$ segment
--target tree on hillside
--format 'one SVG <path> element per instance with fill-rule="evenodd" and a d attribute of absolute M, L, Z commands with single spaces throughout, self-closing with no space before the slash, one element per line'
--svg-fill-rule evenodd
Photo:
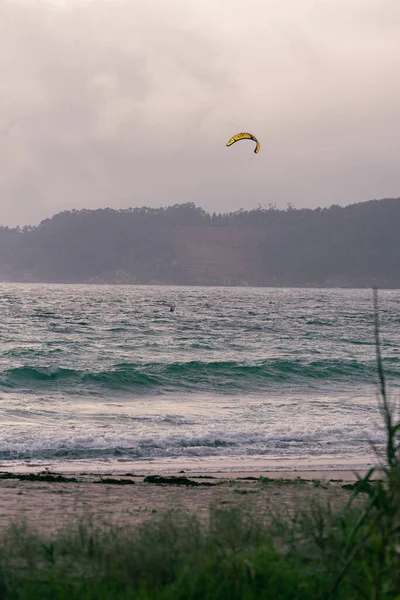
<path fill-rule="evenodd" d="M 4 280 L 27 281 L 88 282 L 94 281 L 185 284 L 189 283 L 222 284 L 228 282 L 262 285 L 329 285 L 399 287 L 400 283 L 400 246 L 398 232 L 400 228 L 400 198 L 371 201 L 342 207 L 336 205 L 321 209 L 296 209 L 290 204 L 286 210 L 278 210 L 274 205 L 211 215 L 193 203 L 178 204 L 162 208 L 143 207 L 120 210 L 110 209 L 64 211 L 41 222 L 39 226 L 10 229 L 0 226 L 0 278 Z"/>

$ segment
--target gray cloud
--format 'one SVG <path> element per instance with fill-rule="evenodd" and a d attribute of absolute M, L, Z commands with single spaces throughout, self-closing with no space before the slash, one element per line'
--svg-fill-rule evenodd
<path fill-rule="evenodd" d="M 32 223 L 65 208 L 167 204 L 173 202 L 195 201 L 210 210 L 228 210 L 272 202 L 311 206 L 360 201 L 375 197 L 400 195 L 400 119 L 400 5 L 397 0 L 282 0 L 278 3 L 271 0 L 149 0 L 0 0 L 0 190 L 1 224 Z M 263 148 L 257 157 L 247 142 L 225 149 L 226 139 L 239 130 L 249 130 L 259 136 Z"/>

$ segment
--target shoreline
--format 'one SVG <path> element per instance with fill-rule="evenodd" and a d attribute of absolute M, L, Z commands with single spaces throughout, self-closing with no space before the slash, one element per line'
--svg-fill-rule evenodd
<path fill-rule="evenodd" d="M 244 509 L 266 518 L 274 511 L 283 511 L 290 515 L 295 510 L 305 509 L 314 503 L 341 507 L 348 501 L 359 473 L 362 477 L 375 462 L 372 456 L 363 456 L 351 461 L 343 455 L 332 462 L 332 457 L 271 457 L 259 456 L 191 458 L 169 458 L 153 460 L 101 461 L 85 460 L 24 462 L 0 461 L 0 533 L 15 524 L 48 533 L 71 527 L 85 519 L 98 526 L 136 527 L 151 519 L 157 518 L 168 512 L 180 510 L 194 515 L 203 522 L 208 522 L 212 509 Z"/>
<path fill-rule="evenodd" d="M 70 483 L 74 479 L 73 483 L 100 483 L 108 477 L 113 477 L 115 482 L 132 480 L 135 484 L 147 478 L 162 477 L 171 479 L 178 478 L 184 478 L 196 481 L 207 479 L 212 479 L 220 481 L 232 481 L 265 479 L 279 482 L 283 480 L 295 482 L 299 481 L 310 482 L 317 481 L 330 482 L 340 481 L 345 483 L 350 482 L 356 482 L 357 474 L 364 476 L 368 470 L 356 471 L 349 469 L 338 469 L 290 470 L 260 471 L 256 470 L 244 471 L 207 471 L 185 470 L 164 471 L 155 470 L 150 472 L 143 470 L 139 473 L 125 471 L 121 472 L 106 470 L 102 472 L 89 472 L 41 470 L 22 471 L 18 470 L 0 470 L 0 482 L 11 480 L 16 481 L 48 481 L 57 483 L 56 478 L 60 478 L 60 482 Z"/>
<path fill-rule="evenodd" d="M 327 478 L 331 472 L 340 472 L 349 477 L 356 472 L 361 474 L 366 472 L 371 466 L 376 465 L 376 457 L 372 455 L 364 455 L 359 458 L 338 456 L 335 461 L 330 457 L 293 457 L 289 458 L 280 456 L 269 457 L 253 455 L 254 456 L 207 457 L 195 458 L 187 457 L 134 460 L 128 459 L 106 460 L 79 459 L 75 460 L 67 460 L 15 461 L 5 460 L 0 462 L 0 473 L 37 473 L 41 471 L 49 471 L 67 475 L 115 475 L 120 476 L 129 473 L 149 475 L 154 473 L 173 475 L 183 472 L 193 475 L 215 475 L 236 477 L 243 473 L 247 475 L 294 478 L 306 476 L 316 478 Z"/>
<path fill-rule="evenodd" d="M 182 470 L 173 472 L 149 471 L 143 468 L 139 474 L 126 471 L 118 474 L 109 470 L 105 473 L 78 473 L 44 470 L 38 470 L 21 473 L 0 470 L 0 534 L 14 525 L 22 526 L 48 534 L 73 527 L 83 520 L 101 527 L 139 527 L 149 520 L 158 518 L 169 512 L 181 511 L 194 515 L 202 522 L 208 522 L 213 509 L 238 509 L 252 512 L 266 520 L 274 513 L 282 511 L 289 516 L 293 511 L 306 509 L 313 504 L 329 505 L 340 508 L 345 505 L 353 491 L 357 475 L 350 469 L 281 470 L 267 471 L 246 470 L 233 472 Z"/>

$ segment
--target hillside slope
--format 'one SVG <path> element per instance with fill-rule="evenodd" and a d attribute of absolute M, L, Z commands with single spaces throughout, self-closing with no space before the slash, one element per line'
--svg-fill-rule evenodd
<path fill-rule="evenodd" d="M 205 285 L 361 286 L 400 287 L 400 198 L 366 202 L 343 207 L 335 206 L 325 209 L 276 210 L 272 208 L 211 215 L 192 204 L 177 205 L 161 209 L 142 208 L 123 210 L 102 209 L 98 210 L 67 211 L 45 220 L 37 227 L 18 229 L 0 228 L 0 279 L 4 281 L 170 284 Z"/>

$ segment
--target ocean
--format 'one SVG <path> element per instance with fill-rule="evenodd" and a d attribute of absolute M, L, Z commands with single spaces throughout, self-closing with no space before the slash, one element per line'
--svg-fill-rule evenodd
<path fill-rule="evenodd" d="M 0 284 L 0 470 L 28 468 L 110 472 L 188 467 L 228 469 L 255 468 L 282 469 L 290 465 L 304 468 L 365 466 L 371 462 L 371 442 L 380 445 L 384 438 L 378 403 L 371 290 L 162 287 Z M 390 394 L 398 395 L 400 380 L 400 291 L 381 291 L 380 296 L 382 349 Z"/>

